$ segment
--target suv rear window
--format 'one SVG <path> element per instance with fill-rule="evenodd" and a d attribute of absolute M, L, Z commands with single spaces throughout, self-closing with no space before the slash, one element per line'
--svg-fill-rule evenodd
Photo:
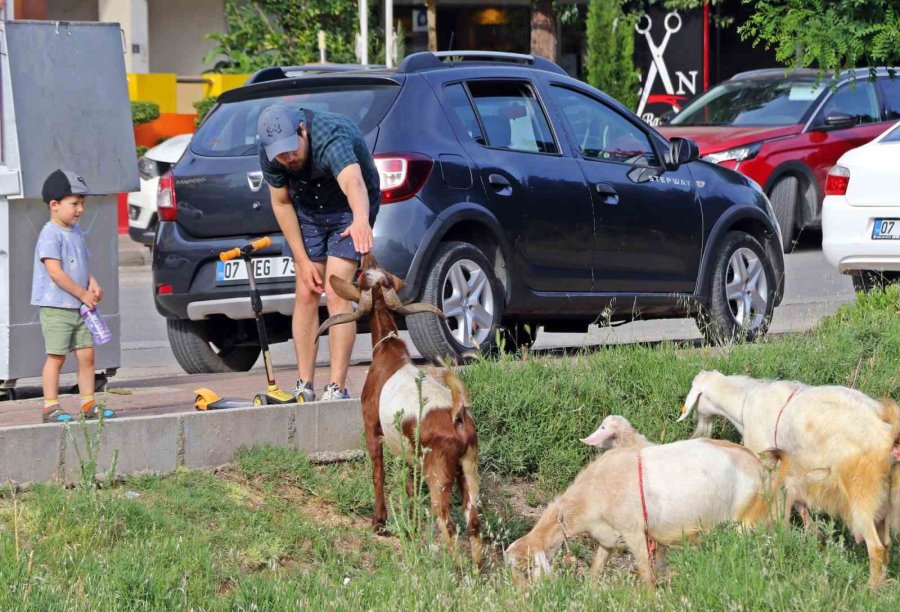
<path fill-rule="evenodd" d="M 214 157 L 250 156 L 258 153 L 257 119 L 261 111 L 272 104 L 281 103 L 318 111 L 324 111 L 344 114 L 356 123 L 364 134 L 375 128 L 384 117 L 399 93 L 401 87 L 393 85 L 379 86 L 367 85 L 363 87 L 353 86 L 318 88 L 301 93 L 238 101 L 221 105 L 207 118 L 191 140 L 191 149 L 195 154 Z"/>

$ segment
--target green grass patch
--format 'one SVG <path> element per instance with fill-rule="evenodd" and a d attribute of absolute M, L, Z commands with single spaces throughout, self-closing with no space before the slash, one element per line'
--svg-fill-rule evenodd
<path fill-rule="evenodd" d="M 478 427 L 483 467 L 504 476 L 535 476 L 546 493 L 565 487 L 595 452 L 578 440 L 593 431 L 607 414 L 622 414 L 652 441 L 669 442 L 690 436 L 694 419 L 675 423 L 694 376 L 701 370 L 716 369 L 727 374 L 745 374 L 756 377 L 799 380 L 811 384 L 850 385 L 859 364 L 858 388 L 874 397 L 900 396 L 900 287 L 894 286 L 885 293 L 862 296 L 809 332 L 769 338 L 758 343 L 696 349 L 673 343 L 603 347 L 563 359 L 541 356 L 479 361 L 461 372 L 473 400 L 473 411 Z M 719 424 L 718 436 L 738 439 L 730 426 Z"/>
<path fill-rule="evenodd" d="M 129 610 L 462 609 L 743 610 L 893 609 L 900 597 L 897 581 L 873 592 L 865 586 L 868 566 L 864 547 L 853 544 L 837 524 L 822 520 L 826 543 L 801 530 L 779 528 L 743 534 L 725 525 L 704 538 L 700 548 L 671 550 L 669 579 L 653 592 L 638 585 L 628 559 L 614 558 L 600 584 L 584 578 L 595 548 L 590 540 L 571 541 L 553 576 L 518 589 L 501 563 L 502 549 L 531 526 L 523 513 L 563 487 L 594 454 L 577 440 L 591 431 L 605 414 L 622 413 L 653 440 L 668 441 L 688 436 L 691 424 L 674 424 L 682 401 L 697 370 L 715 368 L 724 372 L 799 379 L 806 382 L 848 384 L 860 364 L 858 386 L 873 395 L 897 395 L 900 379 L 900 288 L 849 305 L 810 333 L 720 349 L 694 349 L 676 345 L 614 347 L 559 360 L 542 357 L 476 363 L 463 373 L 471 391 L 482 448 L 484 521 L 490 559 L 483 571 L 457 564 L 442 549 L 434 547 L 430 525 L 410 538 L 373 536 L 369 527 L 373 507 L 369 462 L 314 467 L 303 453 L 269 446 L 240 452 L 232 469 L 216 473 L 180 471 L 172 475 L 136 477 L 111 487 L 67 489 L 54 485 L 36 486 L 24 493 L 0 492 L 0 610 Z M 392 507 L 398 507 L 405 473 L 398 461 L 388 461 L 388 492 Z M 894 554 L 890 575 L 900 577 L 900 556 Z"/>

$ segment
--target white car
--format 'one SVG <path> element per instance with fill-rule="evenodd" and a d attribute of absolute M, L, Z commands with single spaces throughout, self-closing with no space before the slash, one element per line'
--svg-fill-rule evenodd
<path fill-rule="evenodd" d="M 867 144 L 845 153 L 827 175 L 822 213 L 823 249 L 826 259 L 842 273 L 852 275 L 855 289 L 862 291 L 900 280 L 900 122 Z"/>
<path fill-rule="evenodd" d="M 157 223 L 157 192 L 159 177 L 180 159 L 190 142 L 192 134 L 184 134 L 172 137 L 147 151 L 138 161 L 141 191 L 128 194 L 129 235 L 132 239 L 148 246 L 153 244 Z"/>

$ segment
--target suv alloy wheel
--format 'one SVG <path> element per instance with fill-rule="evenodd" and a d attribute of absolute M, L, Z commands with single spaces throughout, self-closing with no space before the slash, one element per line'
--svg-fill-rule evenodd
<path fill-rule="evenodd" d="M 447 317 L 444 321 L 431 313 L 407 318 L 408 329 L 415 345 L 426 359 L 436 362 L 449 356 L 462 355 L 476 351 L 490 353 L 495 351 L 503 307 L 502 289 L 485 255 L 476 246 L 463 242 L 446 242 L 439 246 L 433 258 L 433 263 L 422 292 L 422 301 L 434 304 L 443 310 Z"/>
<path fill-rule="evenodd" d="M 774 310 L 776 283 L 775 274 L 763 248 L 753 236 L 743 232 L 733 231 L 725 235 L 714 256 L 709 288 L 709 303 L 698 319 L 700 330 L 709 342 L 716 344 L 732 341 L 751 341 L 766 332 Z"/>

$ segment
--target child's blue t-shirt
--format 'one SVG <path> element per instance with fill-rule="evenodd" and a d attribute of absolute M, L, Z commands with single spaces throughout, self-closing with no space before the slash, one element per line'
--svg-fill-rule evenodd
<path fill-rule="evenodd" d="M 57 286 L 50 277 L 42 260 L 46 258 L 59 260 L 63 270 L 77 285 L 86 289 L 90 280 L 89 265 L 89 253 L 81 230 L 77 225 L 70 228 L 64 228 L 50 221 L 45 224 L 39 235 L 35 250 L 31 305 L 75 309 L 81 306 L 80 300 Z"/>

